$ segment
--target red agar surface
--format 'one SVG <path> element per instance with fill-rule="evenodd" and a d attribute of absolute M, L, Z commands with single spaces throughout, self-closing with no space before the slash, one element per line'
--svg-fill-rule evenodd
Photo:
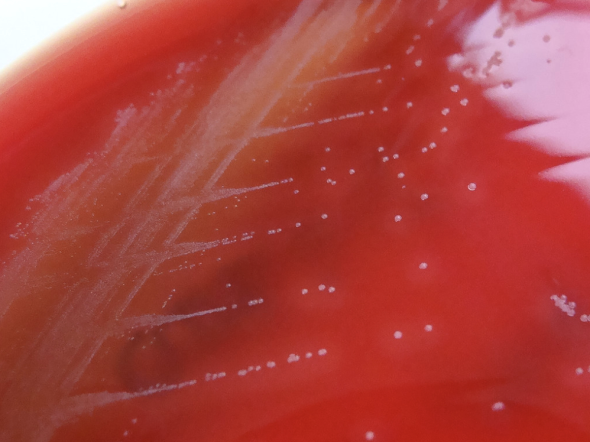
<path fill-rule="evenodd" d="M 590 214 L 585 119 L 588 15 L 582 2 L 503 1 L 310 0 L 271 2 L 257 0 L 130 2 L 123 8 L 113 6 L 0 78 L 0 441 L 102 441 L 583 441 L 590 440 L 590 295 Z"/>

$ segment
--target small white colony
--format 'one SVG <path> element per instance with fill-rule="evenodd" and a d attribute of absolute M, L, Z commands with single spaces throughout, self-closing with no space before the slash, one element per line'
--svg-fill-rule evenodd
<path fill-rule="evenodd" d="M 495 411 L 501 411 L 505 409 L 505 404 L 502 402 L 497 402 L 492 405 L 492 410 Z"/>

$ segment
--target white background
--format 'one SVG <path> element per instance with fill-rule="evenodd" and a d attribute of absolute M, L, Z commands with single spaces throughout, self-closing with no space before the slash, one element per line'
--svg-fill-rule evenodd
<path fill-rule="evenodd" d="M 105 3 L 117 3 L 113 0 L 0 0 L 0 73 L 10 64 L 45 39 L 69 24 Z"/>

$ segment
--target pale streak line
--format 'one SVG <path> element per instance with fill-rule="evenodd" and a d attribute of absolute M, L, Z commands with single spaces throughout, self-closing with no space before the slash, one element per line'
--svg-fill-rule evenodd
<path fill-rule="evenodd" d="M 365 115 L 364 111 L 354 113 L 350 113 L 333 118 L 329 118 L 322 120 L 318 121 L 318 124 L 324 124 L 350 119 L 364 117 Z"/>
<path fill-rule="evenodd" d="M 160 265 L 166 260 L 171 258 L 166 258 L 162 260 L 152 261 L 148 261 L 150 264 L 148 269 L 144 273 L 142 277 L 135 285 L 118 309 L 115 316 L 118 319 L 128 306 L 147 280 L 157 268 Z M 205 248 L 199 249 L 198 248 L 192 249 L 183 244 L 179 244 L 177 248 L 176 254 L 171 254 L 171 257 L 176 257 L 188 254 L 195 253 L 199 251 L 205 250 Z M 215 247 L 219 244 L 219 240 L 209 243 L 209 247 L 206 249 Z M 194 243 L 197 244 L 204 244 L 202 243 Z"/>
<path fill-rule="evenodd" d="M 139 328 L 149 328 L 193 318 L 227 311 L 227 307 L 224 306 L 182 315 L 145 315 L 119 319 L 110 334 L 119 334 L 131 330 Z"/>
<path fill-rule="evenodd" d="M 261 129 L 257 132 L 256 137 L 259 138 L 267 137 L 290 131 L 295 130 L 306 128 L 314 126 L 316 122 L 309 122 L 301 124 L 287 127 L 269 128 L 265 128 Z M 363 110 L 358 112 L 350 113 L 338 116 L 338 117 L 327 118 L 319 120 L 316 123 L 320 125 L 350 119 L 358 118 L 366 116 L 366 114 Z"/>
<path fill-rule="evenodd" d="M 392 7 L 391 8 L 386 14 L 384 18 L 379 22 L 375 28 L 375 33 L 380 33 L 385 27 L 393 17 L 399 8 L 400 4 L 401 4 L 401 0 L 396 0 Z"/>
<path fill-rule="evenodd" d="M 159 177 L 164 166 L 163 164 L 159 164 L 149 175 L 140 188 L 134 194 L 123 210 L 123 216 L 121 220 L 110 229 L 102 235 L 98 243 L 88 258 L 88 262 L 91 266 L 99 257 L 112 239 L 126 224 L 134 213 L 137 206 L 146 192 L 147 192 L 156 180 Z"/>
<path fill-rule="evenodd" d="M 97 393 L 83 394 L 67 398 L 60 403 L 61 415 L 57 417 L 61 424 L 66 422 L 79 415 L 89 413 L 95 409 L 101 407 L 114 403 L 165 392 L 182 389 L 187 387 L 194 386 L 197 382 L 195 379 L 177 384 L 167 385 L 155 388 L 151 388 L 137 392 L 116 392 L 114 393 L 105 391 Z"/>
<path fill-rule="evenodd" d="M 327 77 L 320 79 L 294 85 L 294 87 L 305 87 L 314 86 L 318 84 L 351 78 L 360 76 L 373 74 L 381 72 L 381 68 L 376 67 L 357 71 L 349 72 L 345 73 L 341 73 L 335 76 Z"/>
<path fill-rule="evenodd" d="M 36 348 L 41 341 L 48 335 L 51 330 L 52 326 L 59 318 L 59 314 L 55 313 L 50 315 L 50 319 L 44 326 L 42 330 L 37 335 L 34 340 L 30 343 L 28 351 L 24 351 L 23 354 L 15 364 L 10 374 L 4 372 L 4 377 L 10 379 L 15 372 L 19 372 L 26 361 L 31 351 Z M 78 290 L 80 285 L 87 281 L 79 280 L 68 290 L 68 292 L 59 302 L 56 312 L 62 312 L 67 310 L 67 306 L 70 296 Z"/>
<path fill-rule="evenodd" d="M 239 195 L 276 186 L 280 184 L 279 182 L 270 182 L 262 185 L 245 188 L 220 188 L 213 191 L 210 198 L 207 202 L 213 202 Z M 194 197 L 186 197 L 171 201 L 167 204 L 166 209 L 172 212 L 175 212 L 187 209 L 199 205 L 198 199 Z"/>
<path fill-rule="evenodd" d="M 108 336 L 108 331 L 103 333 L 95 334 L 93 342 L 92 339 L 85 348 L 80 351 L 82 354 L 78 363 L 69 372 L 61 384 L 64 394 L 68 394 L 81 377 L 99 349 Z M 101 294 L 111 292 L 114 287 L 104 287 L 105 283 L 104 279 L 112 279 L 117 283 L 126 272 L 125 266 L 120 269 L 121 275 L 113 274 L 113 272 L 103 279 L 99 281 L 93 289 L 93 293 L 88 294 L 85 298 L 100 298 Z M 143 274 L 141 278 L 136 283 L 127 297 L 125 301 L 125 306 L 127 306 L 161 262 L 157 261 L 152 264 Z M 108 305 L 112 300 L 112 293 L 106 300 L 102 300 L 104 304 L 103 309 L 106 309 Z M 116 321 L 122 312 L 120 309 L 115 316 Z M 73 333 L 79 333 L 78 329 Z"/>
<path fill-rule="evenodd" d="M 104 341 L 108 336 L 108 330 L 94 337 L 94 342 L 91 341 L 84 351 L 80 361 L 75 367 L 71 369 L 67 377 L 61 384 L 65 394 L 69 393 L 75 384 L 80 378 L 92 360 Z M 154 271 L 164 261 L 152 261 L 150 266 L 144 271 L 142 276 L 135 284 L 123 303 L 124 307 L 117 310 L 114 316 L 117 321 L 123 311 L 130 303 L 134 297 Z M 113 287 L 109 288 L 104 286 L 109 283 L 109 279 L 117 283 L 126 272 L 126 266 L 120 266 L 117 271 L 119 274 L 112 272 L 96 284 L 92 292 L 82 298 L 99 299 L 101 294 L 110 292 Z M 112 294 L 105 303 L 108 304 L 112 299 Z M 108 308 L 103 305 L 103 309 Z"/>
<path fill-rule="evenodd" d="M 290 131 L 299 129 L 311 127 L 315 125 L 315 122 L 308 122 L 297 125 L 287 127 L 269 128 L 263 128 L 258 131 L 255 135 L 256 138 L 262 138 Z"/>
<path fill-rule="evenodd" d="M 383 0 L 374 0 L 370 7 L 369 7 L 365 13 L 362 18 L 363 23 L 364 22 L 372 16 L 377 10 L 381 4 Z"/>
<path fill-rule="evenodd" d="M 128 270 L 132 270 L 145 265 L 149 266 L 157 262 L 159 263 L 182 256 L 193 254 L 213 248 L 217 247 L 222 243 L 221 239 L 208 242 L 188 242 L 175 244 L 162 251 L 158 251 L 154 250 L 149 252 L 124 255 L 116 258 L 118 265 L 124 267 Z M 103 261 L 94 264 L 94 267 L 100 267 L 107 268 L 111 266 L 111 261 Z"/>
<path fill-rule="evenodd" d="M 354 32 L 348 32 L 343 35 L 341 39 L 337 40 L 338 46 L 334 51 L 329 59 L 329 63 L 334 63 L 345 49 L 349 42 L 352 38 Z M 349 29 L 352 29 L 355 24 L 357 23 L 358 17 L 348 17 L 349 22 L 348 25 Z"/>

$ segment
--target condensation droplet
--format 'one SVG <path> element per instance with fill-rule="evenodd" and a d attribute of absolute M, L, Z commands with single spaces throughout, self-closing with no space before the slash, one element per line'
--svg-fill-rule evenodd
<path fill-rule="evenodd" d="M 394 332 L 394 338 L 397 339 L 401 339 L 403 335 L 403 334 L 400 330 Z"/>
<path fill-rule="evenodd" d="M 477 187 L 475 183 L 470 183 L 468 186 L 468 190 L 473 191 L 475 191 Z"/>
<path fill-rule="evenodd" d="M 427 269 L 428 265 L 427 263 L 423 262 L 424 263 L 420 263 L 419 268 L 420 269 L 422 270 Z"/>

